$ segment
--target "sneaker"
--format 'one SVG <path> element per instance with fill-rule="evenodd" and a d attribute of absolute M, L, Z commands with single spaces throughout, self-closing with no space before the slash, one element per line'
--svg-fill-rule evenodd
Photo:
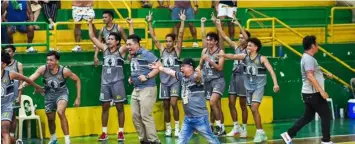
<path fill-rule="evenodd" d="M 17 139 L 16 142 L 16 144 L 23 144 L 23 141 L 21 139 Z"/>
<path fill-rule="evenodd" d="M 30 47 L 26 49 L 27 54 L 28 53 L 33 52 L 37 52 L 37 50 L 36 50 L 32 47 Z"/>
<path fill-rule="evenodd" d="M 75 46 L 72 50 L 74 52 L 78 52 L 82 51 L 81 47 L 79 45 Z"/>
<path fill-rule="evenodd" d="M 213 125 L 210 125 L 212 133 L 214 133 L 214 129 Z"/>
<path fill-rule="evenodd" d="M 231 137 L 235 136 L 239 134 L 239 127 L 237 128 L 233 128 L 231 132 L 226 135 L 226 136 Z"/>
<path fill-rule="evenodd" d="M 262 141 L 266 141 L 267 139 L 267 138 L 265 134 L 266 133 L 258 132 L 257 132 L 254 138 L 253 142 L 256 143 L 261 143 Z"/>
<path fill-rule="evenodd" d="M 281 134 L 282 139 L 283 139 L 286 144 L 292 144 L 292 140 L 288 133 L 289 132 L 285 132 Z"/>
<path fill-rule="evenodd" d="M 193 47 L 195 48 L 200 46 L 198 44 L 197 42 L 194 42 L 192 46 Z"/>
<path fill-rule="evenodd" d="M 117 137 L 118 141 L 124 141 L 125 140 L 124 135 L 124 133 L 123 132 L 119 132 L 118 135 L 118 139 Z"/>
<path fill-rule="evenodd" d="M 108 135 L 107 134 L 103 132 L 99 138 L 97 139 L 100 141 L 104 141 L 108 139 Z"/>
<path fill-rule="evenodd" d="M 172 130 L 170 129 L 166 129 L 165 134 L 166 137 L 171 137 L 172 135 Z"/>
<path fill-rule="evenodd" d="M 322 140 L 321 144 L 335 144 L 331 141 L 327 142 L 323 142 Z"/>
<path fill-rule="evenodd" d="M 58 144 L 58 141 L 56 140 L 50 140 L 48 144 Z"/>
<path fill-rule="evenodd" d="M 175 131 L 174 135 L 175 137 L 179 137 L 180 130 L 176 128 Z"/>
<path fill-rule="evenodd" d="M 240 133 L 240 138 L 247 138 L 247 130 L 244 128 L 240 127 L 239 131 Z"/>
<path fill-rule="evenodd" d="M 221 136 L 223 132 L 223 131 L 222 127 L 218 126 L 217 127 L 216 125 L 214 134 L 218 136 Z"/>

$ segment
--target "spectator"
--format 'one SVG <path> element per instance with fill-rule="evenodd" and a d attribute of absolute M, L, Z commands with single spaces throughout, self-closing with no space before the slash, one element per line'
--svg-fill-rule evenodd
<path fill-rule="evenodd" d="M 4 1 L 2 5 L 2 14 L 6 14 L 4 21 L 13 22 L 32 22 L 34 18 L 33 17 L 31 6 L 29 1 L 21 1 L 13 0 L 11 1 Z M 11 45 L 13 42 L 13 35 L 17 30 L 22 33 L 27 33 L 27 39 L 28 37 L 27 43 L 31 44 L 33 40 L 34 36 L 34 29 L 32 25 L 18 25 L 14 26 L 8 26 L 7 29 L 8 40 Z M 34 52 L 36 51 L 31 45 L 27 46 L 26 52 Z M 6 10 L 7 14 L 5 12 Z"/>
<path fill-rule="evenodd" d="M 34 19 L 33 18 L 33 22 L 36 22 L 38 18 L 39 14 L 40 16 L 40 11 L 42 7 L 41 6 L 38 2 L 38 0 L 31 0 L 31 7 Z M 34 25 L 34 29 L 37 30 L 41 28 L 37 25 Z"/>
<path fill-rule="evenodd" d="M 95 17 L 95 13 L 93 9 L 93 0 L 82 1 L 80 0 L 73 0 L 72 5 L 72 15 L 75 22 L 78 22 L 84 19 L 87 21 L 90 19 L 94 19 Z M 75 36 L 75 40 L 78 44 L 81 40 L 81 24 L 75 24 L 75 30 L 74 32 Z M 82 51 L 82 49 L 80 45 L 76 45 L 72 50 L 73 52 L 77 52 Z M 94 28 L 94 32 L 96 32 L 95 26 Z"/>
<path fill-rule="evenodd" d="M 149 3 L 149 0 L 142 0 L 143 5 L 141 6 L 144 8 L 151 8 L 152 6 L 153 5 Z"/>
<path fill-rule="evenodd" d="M 194 17 L 198 10 L 198 5 L 196 0 L 192 1 L 194 2 L 194 6 L 192 9 L 191 4 L 191 2 L 189 1 L 179 1 L 175 0 L 174 6 L 170 6 L 170 1 L 168 1 L 168 5 L 169 7 L 172 11 L 172 20 L 180 20 L 179 15 L 179 13 L 183 10 L 185 10 L 186 20 L 194 20 Z M 198 47 L 197 38 L 196 28 L 194 27 L 193 23 L 189 22 L 188 25 L 194 41 L 192 47 Z M 175 35 L 178 35 L 178 33 L 177 33 L 180 26 L 180 22 L 175 24 L 174 30 L 173 30 Z"/>
<path fill-rule="evenodd" d="M 2 30 L 1 37 L 1 43 L 8 43 L 7 33 L 5 33 L 6 29 L 6 26 L 5 25 L 1 25 L 1 32 Z M 5 11 L 4 10 L 1 14 L 1 22 L 6 22 L 5 19 L 7 12 Z M 1 3 L 2 5 L 3 0 Z"/>
<path fill-rule="evenodd" d="M 49 24 L 49 29 L 53 29 L 53 27 L 56 21 L 57 10 L 60 8 L 60 1 L 54 1 L 51 0 L 47 1 L 43 1 L 45 2 L 41 3 L 43 8 L 44 13 L 50 25 Z"/>
<path fill-rule="evenodd" d="M 355 78 L 352 78 L 350 81 L 351 86 L 353 95 L 354 99 L 355 97 Z"/>
<path fill-rule="evenodd" d="M 341 6 L 345 6 L 354 7 L 355 5 L 355 1 L 351 1 L 347 0 L 348 1 L 344 0 L 337 0 L 336 3 L 337 1 L 337 5 Z M 355 9 L 351 9 L 352 13 L 352 22 L 355 23 Z"/>
<path fill-rule="evenodd" d="M 235 0 L 226 0 L 222 1 L 215 1 L 215 3 L 214 5 L 217 13 L 217 17 L 221 20 L 223 20 L 227 17 L 230 18 L 234 18 L 237 14 L 237 1 Z M 228 22 L 228 26 L 229 36 L 231 39 L 234 39 L 234 26 L 232 22 Z M 223 22 L 222 24 L 222 29 L 223 27 Z"/>

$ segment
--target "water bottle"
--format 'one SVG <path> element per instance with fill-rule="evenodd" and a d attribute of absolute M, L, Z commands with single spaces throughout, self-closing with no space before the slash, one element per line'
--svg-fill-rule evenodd
<path fill-rule="evenodd" d="M 284 53 L 283 55 L 283 48 L 281 44 L 279 47 L 279 51 L 278 49 L 279 53 L 279 57 L 283 57 Z"/>

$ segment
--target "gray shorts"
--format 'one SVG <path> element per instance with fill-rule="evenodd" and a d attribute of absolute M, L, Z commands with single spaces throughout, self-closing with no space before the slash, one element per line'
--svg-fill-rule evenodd
<path fill-rule="evenodd" d="M 170 99 L 170 97 L 179 97 L 180 89 L 181 91 L 181 86 L 180 82 L 176 82 L 176 83 L 170 86 L 165 86 L 161 84 L 160 83 L 160 88 L 159 99 Z"/>
<path fill-rule="evenodd" d="M 45 105 L 45 112 L 48 113 L 55 112 L 57 108 L 57 104 L 60 100 L 64 100 L 68 102 L 68 97 L 69 93 L 68 92 L 64 92 L 66 93 L 63 93 L 58 96 L 58 94 L 46 94 L 45 97 L 45 101 L 44 99 Z M 55 95 L 57 96 L 54 96 Z"/>
<path fill-rule="evenodd" d="M 230 96 L 231 95 L 237 96 L 241 96 L 245 97 L 246 95 L 246 90 L 244 84 L 245 76 L 238 74 L 233 73 L 231 79 L 228 92 Z"/>
<path fill-rule="evenodd" d="M 261 103 L 264 93 L 264 87 L 254 90 L 247 90 L 247 104 L 250 105 L 252 104 L 250 103 Z"/>
<path fill-rule="evenodd" d="M 12 119 L 13 113 L 12 103 L 9 103 L 1 105 L 1 121 L 10 121 L 11 123 Z"/>
<path fill-rule="evenodd" d="M 113 84 L 101 85 L 100 101 L 103 102 L 108 102 L 113 101 L 115 103 L 124 102 L 126 99 L 125 86 L 123 80 L 119 80 L 119 81 L 112 83 Z"/>
<path fill-rule="evenodd" d="M 212 81 L 206 81 L 204 82 L 205 96 L 207 100 L 209 100 L 212 94 L 212 93 L 216 93 L 220 95 L 220 97 L 222 97 L 225 89 L 225 82 L 224 77 L 221 77 L 221 78 L 210 80 Z"/>

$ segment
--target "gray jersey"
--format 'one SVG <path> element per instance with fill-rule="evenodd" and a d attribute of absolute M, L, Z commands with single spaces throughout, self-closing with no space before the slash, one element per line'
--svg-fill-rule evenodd
<path fill-rule="evenodd" d="M 162 63 L 164 67 L 169 68 L 175 71 L 179 71 L 180 69 L 180 67 L 178 63 L 178 59 L 179 59 L 177 54 L 175 50 L 171 51 L 173 52 L 167 52 L 169 51 L 165 48 L 162 53 L 161 58 L 161 63 Z M 162 85 L 166 86 L 170 86 L 176 83 L 177 81 L 175 77 L 172 77 L 172 76 L 162 72 L 160 72 L 160 78 Z"/>
<path fill-rule="evenodd" d="M 243 74 L 244 70 L 243 60 L 234 60 L 233 65 L 233 67 L 232 72 L 238 74 Z M 247 53 L 246 49 L 242 49 L 239 47 L 238 47 L 234 49 L 235 53 L 236 54 L 240 54 L 245 53 L 245 54 Z"/>
<path fill-rule="evenodd" d="M 181 82 L 182 88 L 182 92 L 181 90 L 182 97 L 188 97 L 188 103 L 183 105 L 185 116 L 190 117 L 204 116 L 208 115 L 204 93 L 204 86 L 201 84 L 197 84 L 194 79 L 195 77 L 195 73 L 194 73 L 189 77 L 188 78 L 183 75 L 184 74 L 180 72 L 176 72 L 176 78 Z"/>
<path fill-rule="evenodd" d="M 204 62 L 203 67 L 203 73 L 205 81 L 210 81 L 214 79 L 221 78 L 219 77 L 224 77 L 224 72 L 222 71 L 218 71 L 211 65 L 207 62 Z M 213 62 L 217 64 L 219 63 L 219 60 L 217 55 L 220 51 L 221 49 L 219 48 L 211 54 L 210 50 L 208 48 L 205 53 L 205 55 L 206 53 L 211 60 Z"/>
<path fill-rule="evenodd" d="M 245 66 L 244 74 L 246 74 L 246 78 L 244 82 L 245 86 L 247 90 L 255 90 L 263 87 L 266 85 L 267 79 L 266 69 L 264 65 L 261 62 L 261 55 L 259 54 L 252 60 L 250 57 L 250 55 L 247 55 L 244 60 L 243 63 Z"/>
<path fill-rule="evenodd" d="M 10 72 L 8 70 L 4 70 L 4 72 L 1 78 L 1 105 L 8 104 L 12 104 L 15 91 L 14 82 L 14 81 L 10 79 Z"/>
<path fill-rule="evenodd" d="M 43 75 L 43 81 L 45 89 L 45 94 L 48 95 L 48 94 L 56 96 L 60 96 L 64 93 L 67 93 L 68 91 L 66 84 L 66 80 L 64 76 L 64 68 L 63 66 L 59 66 L 59 69 L 57 73 L 56 74 L 52 74 L 46 64 L 46 69 Z"/>
<path fill-rule="evenodd" d="M 119 51 L 119 49 L 112 53 L 110 51 L 107 47 L 103 53 L 103 57 L 104 61 L 103 60 L 102 75 L 102 84 L 108 84 L 116 82 L 124 79 L 124 75 L 123 70 L 124 60 Z"/>
<path fill-rule="evenodd" d="M 5 68 L 5 70 L 17 72 L 18 73 L 19 72 L 18 65 L 18 61 L 17 60 L 13 60 L 15 61 L 9 65 Z"/>
<path fill-rule="evenodd" d="M 302 84 L 302 93 L 310 94 L 318 92 L 313 86 L 307 77 L 307 71 L 313 71 L 315 78 L 322 89 L 324 90 L 324 79 L 323 74 L 320 68 L 316 59 L 312 56 L 306 53 L 305 52 L 302 56 L 301 62 L 301 66 Z"/>
<path fill-rule="evenodd" d="M 116 24 L 114 24 L 112 28 L 109 30 L 108 30 L 106 26 L 104 28 L 103 26 L 103 31 L 101 37 L 102 35 L 102 38 L 106 43 L 108 39 L 110 33 L 113 32 L 120 34 L 119 32 L 120 32 L 118 28 L 118 25 Z"/>

